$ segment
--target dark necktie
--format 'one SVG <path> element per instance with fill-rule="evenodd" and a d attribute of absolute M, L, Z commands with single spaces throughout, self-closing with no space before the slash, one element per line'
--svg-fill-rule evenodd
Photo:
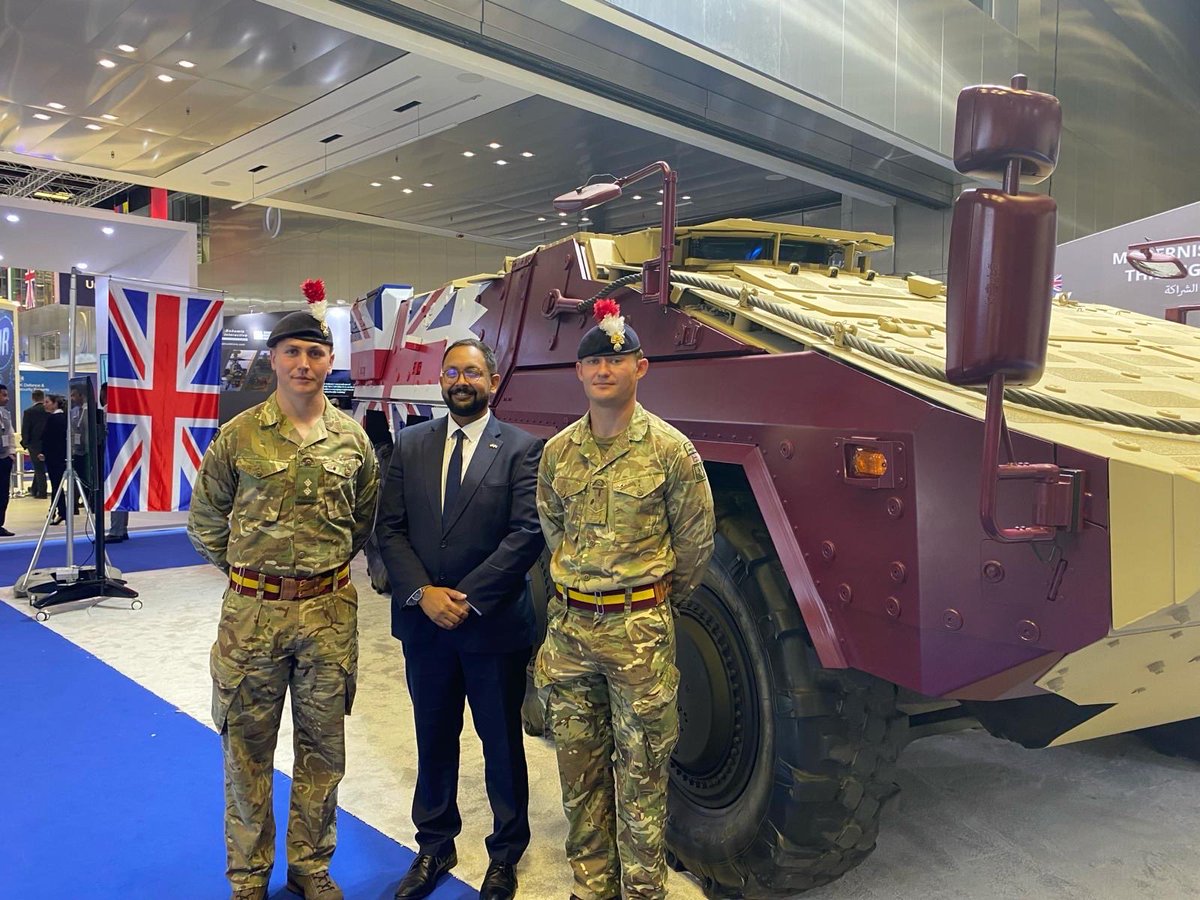
<path fill-rule="evenodd" d="M 465 432 L 458 428 L 454 434 L 455 444 L 450 457 L 447 471 L 444 495 L 443 516 L 443 525 L 445 525 L 447 517 L 453 508 L 459 492 L 462 479 L 463 441 L 465 437 Z"/>

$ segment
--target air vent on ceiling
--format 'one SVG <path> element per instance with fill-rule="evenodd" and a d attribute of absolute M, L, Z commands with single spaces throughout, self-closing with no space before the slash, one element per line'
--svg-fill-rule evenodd
<path fill-rule="evenodd" d="M 324 144 L 328 144 L 333 142 L 343 137 L 343 135 L 339 133 L 334 133 L 320 140 L 319 142 Z"/>
<path fill-rule="evenodd" d="M 414 108 L 420 105 L 422 101 L 417 101 L 413 100 L 394 109 L 394 112 L 401 113 Z"/>
<path fill-rule="evenodd" d="M 267 165 L 260 164 L 247 170 L 251 173 L 257 173 L 267 168 Z"/>

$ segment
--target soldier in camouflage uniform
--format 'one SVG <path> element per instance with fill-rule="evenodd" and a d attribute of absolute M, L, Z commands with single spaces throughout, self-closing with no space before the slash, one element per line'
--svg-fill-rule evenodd
<path fill-rule="evenodd" d="M 274 754 L 286 691 L 291 690 L 295 758 L 287 838 L 288 888 L 310 900 L 341 900 L 343 894 L 327 873 L 336 842 L 337 788 L 345 769 L 344 720 L 352 705 L 357 663 L 357 597 L 349 576 L 349 561 L 364 544 L 372 527 L 377 493 L 377 463 L 370 443 L 358 424 L 327 402 L 321 389 L 332 363 L 332 342 L 322 317 L 301 311 L 282 318 L 268 341 L 278 389 L 264 402 L 228 422 L 205 454 L 192 498 L 187 532 L 198 551 L 230 576 L 210 662 L 213 681 L 213 720 L 221 735 L 225 769 L 227 873 L 235 900 L 265 899 L 274 857 L 275 829 L 271 810 Z"/>
<path fill-rule="evenodd" d="M 536 497 L 544 536 L 552 552 L 550 572 L 557 589 L 549 604 L 547 634 L 536 661 L 535 681 L 546 708 L 546 720 L 556 744 L 564 806 L 569 826 L 566 849 L 575 877 L 573 899 L 664 898 L 666 874 L 664 839 L 668 761 L 679 734 L 676 698 L 679 682 L 671 601 L 686 598 L 698 583 L 713 548 L 714 516 L 710 488 L 699 456 L 684 435 L 636 403 L 636 384 L 648 369 L 636 333 L 612 312 L 580 342 L 577 372 L 589 401 L 589 413 L 550 440 L 544 448 Z"/>

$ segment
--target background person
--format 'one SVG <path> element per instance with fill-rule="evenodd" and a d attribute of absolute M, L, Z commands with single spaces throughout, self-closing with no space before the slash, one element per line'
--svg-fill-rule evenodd
<path fill-rule="evenodd" d="M 47 499 L 46 462 L 41 458 L 42 448 L 42 436 L 47 415 L 44 405 L 45 393 L 38 388 L 31 393 L 32 404 L 22 412 L 21 437 L 22 447 L 30 460 L 33 472 L 30 494 L 33 498 Z"/>
<path fill-rule="evenodd" d="M 304 290 L 315 310 L 289 314 L 279 321 L 267 342 L 278 387 L 266 400 L 227 422 L 204 455 L 192 500 L 187 533 L 198 551 L 230 576 L 210 663 L 213 680 L 213 720 L 221 735 L 225 774 L 227 874 L 236 900 L 265 900 L 276 848 L 272 801 L 274 752 L 285 695 L 291 691 L 295 758 L 287 834 L 288 888 L 310 900 L 342 900 L 343 894 L 328 873 L 336 842 L 337 789 L 345 770 L 344 717 L 351 712 L 357 668 L 357 596 L 349 574 L 349 561 L 364 545 L 372 525 L 377 497 L 377 471 L 373 450 L 359 425 L 328 402 L 321 389 L 332 365 L 332 338 L 324 320 L 323 285 L 306 281 Z"/>
<path fill-rule="evenodd" d="M 40 455 L 46 467 L 49 480 L 49 496 L 53 499 L 58 492 L 66 470 L 67 454 L 67 418 L 64 408 L 64 399 L 60 394 L 46 394 L 44 404 L 47 414 L 42 435 L 42 451 Z M 65 486 L 52 513 L 49 524 L 60 525 L 65 521 L 66 509 Z"/>
<path fill-rule="evenodd" d="M 0 537 L 14 536 L 14 533 L 5 527 L 6 515 L 10 497 L 12 473 L 16 456 L 16 436 L 10 414 L 7 407 L 9 400 L 9 391 L 6 385 L 0 384 Z"/>
<path fill-rule="evenodd" d="M 541 442 L 520 429 L 497 420 L 488 410 L 489 399 L 500 383 L 493 351 L 479 340 L 469 339 L 453 343 L 443 356 L 440 385 L 450 415 L 402 429 L 382 493 L 376 533 L 392 589 L 392 634 L 402 641 L 417 740 L 418 769 L 412 814 L 420 853 L 396 890 L 396 900 L 416 900 L 432 892 L 440 878 L 457 864 L 455 840 L 462 827 L 457 802 L 460 739 L 465 699 L 483 747 L 486 786 L 495 828 L 485 842 L 490 862 L 480 890 L 481 900 L 509 900 L 517 890 L 515 867 L 529 844 L 527 772 L 520 715 L 535 632 L 534 613 L 525 588 L 525 576 L 544 548 L 534 503 Z"/>

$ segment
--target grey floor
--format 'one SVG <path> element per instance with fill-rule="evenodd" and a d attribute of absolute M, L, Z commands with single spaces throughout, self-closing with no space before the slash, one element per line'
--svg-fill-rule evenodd
<path fill-rule="evenodd" d="M 1158 755 L 1127 735 L 1053 750 L 1028 751 L 976 731 L 921 741 L 907 749 L 901 760 L 901 794 L 885 813 L 877 852 L 840 881 L 805 895 L 816 900 L 835 898 L 947 900 L 966 898 L 1160 898 L 1166 900 L 1200 897 L 1200 765 Z M 207 655 L 218 617 L 222 578 L 212 567 L 189 567 L 128 575 L 146 605 L 136 613 L 108 600 L 106 607 L 59 612 L 46 625 L 209 726 Z M 408 814 L 415 771 L 411 719 L 399 646 L 389 635 L 387 601 L 370 590 L 360 559 L 353 566 L 360 595 L 361 672 L 355 713 L 348 722 L 349 769 L 341 794 L 342 805 L 394 839 L 411 845 L 412 829 Z M 564 831 L 552 751 L 544 741 L 527 739 L 531 775 L 533 843 L 519 870 L 522 897 L 566 899 L 571 885 L 562 852 Z M 478 885 L 487 862 L 482 843 L 489 826 L 478 743 L 469 729 L 464 736 L 460 797 L 465 821 L 456 876 Z M 8 527 L 30 537 L 27 519 L 40 528 L 40 504 L 18 500 Z M 671 875 L 672 898 L 701 898 L 700 889 L 685 876 Z M 279 769 L 290 770 L 290 734 L 280 738 Z M 134 516 L 133 530 L 163 523 Z M 20 610 L 30 611 L 6 589 L 0 595 Z"/>

